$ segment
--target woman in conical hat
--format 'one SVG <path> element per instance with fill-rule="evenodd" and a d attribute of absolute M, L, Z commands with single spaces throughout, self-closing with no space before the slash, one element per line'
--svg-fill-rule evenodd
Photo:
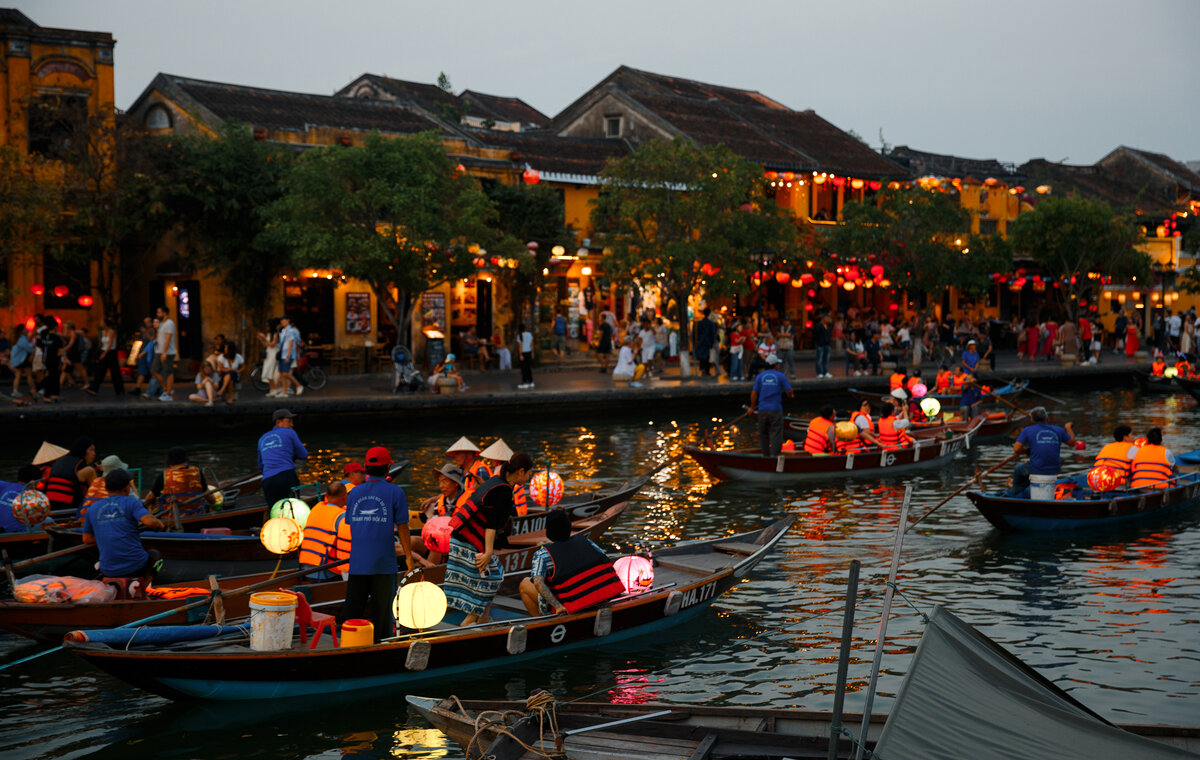
<path fill-rule="evenodd" d="M 468 493 L 491 476 L 490 470 L 480 458 L 480 449 L 464 436 L 454 443 L 445 453 L 456 464 L 460 467 L 465 474 L 464 488 Z"/>
<path fill-rule="evenodd" d="M 498 472 L 500 465 L 511 460 L 514 453 L 502 438 L 498 438 L 493 444 L 488 447 L 480 454 L 481 458 L 489 462 L 489 469 Z M 513 488 L 513 498 L 514 510 L 518 516 L 524 516 L 528 510 L 528 497 L 527 490 L 524 484 L 515 484 Z"/>

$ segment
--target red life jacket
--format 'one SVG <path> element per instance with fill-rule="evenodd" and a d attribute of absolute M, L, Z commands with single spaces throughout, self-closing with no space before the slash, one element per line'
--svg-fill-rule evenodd
<path fill-rule="evenodd" d="M 936 377 L 936 384 L 935 386 L 936 392 L 943 393 L 951 389 L 953 373 L 947 370 L 948 371 L 939 371 Z"/>
<path fill-rule="evenodd" d="M 904 383 L 905 375 L 896 371 L 890 377 L 890 390 L 895 390 L 901 388 Z"/>
<path fill-rule="evenodd" d="M 909 378 L 905 384 L 906 389 L 910 395 L 912 390 L 917 384 L 921 384 L 922 380 L 918 377 L 914 376 Z"/>
<path fill-rule="evenodd" d="M 952 387 L 956 392 L 960 392 L 967 375 L 964 373 L 957 373 L 952 375 L 951 379 L 952 383 Z"/>
<path fill-rule="evenodd" d="M 895 418 L 892 414 L 880 420 L 878 436 L 881 446 L 886 450 L 893 451 L 908 445 L 912 439 L 908 434 L 894 427 Z"/>
<path fill-rule="evenodd" d="M 1175 365 L 1178 377 L 1189 378 L 1193 372 L 1190 364 L 1187 360 L 1180 360 Z"/>
<path fill-rule="evenodd" d="M 467 542 L 477 551 L 481 552 L 485 550 L 486 526 L 487 521 L 483 501 L 492 490 L 498 488 L 512 488 L 500 474 L 485 481 L 471 493 L 466 502 L 454 510 L 451 517 L 451 537 L 460 539 Z"/>
<path fill-rule="evenodd" d="M 74 509 L 79 506 L 85 493 L 83 484 L 78 480 L 78 470 L 85 465 L 81 458 L 70 455 L 65 455 L 53 463 L 45 483 L 44 491 L 51 504 L 51 509 Z"/>
<path fill-rule="evenodd" d="M 548 543 L 544 547 L 551 559 L 551 569 L 546 579 L 547 585 L 553 594 L 569 612 L 574 612 L 614 598 L 624 593 L 625 588 L 606 555 L 592 546 L 586 533 L 580 533 L 565 541 Z"/>
<path fill-rule="evenodd" d="M 1174 476 L 1173 470 L 1166 457 L 1166 450 L 1162 445 L 1147 444 L 1139 448 L 1132 462 L 1130 484 L 1130 488 L 1165 488 L 1169 487 Z"/>
<path fill-rule="evenodd" d="M 822 417 L 817 417 L 810 420 L 804 445 L 804 451 L 811 453 L 829 453 L 831 449 L 828 434 L 834 423 Z"/>

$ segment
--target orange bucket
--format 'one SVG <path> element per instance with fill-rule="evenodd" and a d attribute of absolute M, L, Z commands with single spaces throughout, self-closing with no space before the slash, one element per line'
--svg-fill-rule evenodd
<path fill-rule="evenodd" d="M 341 630 L 340 647 L 352 647 L 369 646 L 374 643 L 374 628 L 372 622 L 364 619 L 348 619 L 343 624 Z"/>

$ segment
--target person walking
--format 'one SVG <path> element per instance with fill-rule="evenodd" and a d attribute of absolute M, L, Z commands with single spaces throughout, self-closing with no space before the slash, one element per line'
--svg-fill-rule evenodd
<path fill-rule="evenodd" d="M 158 381 L 162 389 L 162 394 L 158 397 L 160 401 L 169 402 L 173 400 L 173 393 L 178 347 L 176 327 L 174 322 L 170 317 L 169 311 L 165 307 L 161 306 L 156 309 L 156 315 L 159 321 L 155 343 L 155 357 L 150 371 Z"/>
<path fill-rule="evenodd" d="M 830 319 L 828 312 L 824 312 L 813 326 L 813 344 L 815 351 L 815 366 L 817 378 L 831 378 L 832 376 L 829 372 L 829 364 L 831 340 Z"/>
<path fill-rule="evenodd" d="M 258 340 L 262 346 L 263 356 L 260 376 L 263 381 L 268 383 L 269 389 L 266 397 L 276 397 L 280 396 L 278 361 L 279 351 L 279 319 L 270 319 L 267 324 L 266 331 L 258 333 Z"/>
<path fill-rule="evenodd" d="M 33 333 L 21 325 L 14 327 L 15 338 L 10 353 L 10 365 L 14 374 L 12 398 L 15 403 L 23 403 L 19 392 L 21 376 L 25 377 L 31 394 L 36 395 L 36 389 L 32 371 L 33 357 L 36 350 L 33 339 Z"/>
<path fill-rule="evenodd" d="M 91 396 L 96 396 L 106 373 L 110 374 L 115 393 L 119 396 L 124 395 L 124 386 L 118 359 L 117 336 L 113 320 L 107 318 L 100 329 L 99 338 L 99 353 L 95 375 L 86 390 Z"/>
<path fill-rule="evenodd" d="M 308 452 L 294 430 L 294 415 L 289 409 L 277 409 L 273 415 L 274 427 L 260 438 L 257 445 L 258 468 L 262 474 L 262 490 L 268 507 L 292 495 L 292 489 L 300 485 L 295 464 L 296 460 L 307 460 Z"/>
<path fill-rule="evenodd" d="M 781 370 L 786 376 L 791 377 L 795 376 L 795 334 L 791 314 L 786 318 L 782 320 L 775 333 L 776 341 L 776 351 L 781 363 Z"/>
<path fill-rule="evenodd" d="M 301 338 L 299 329 L 293 325 L 289 317 L 285 315 L 280 318 L 280 349 L 278 365 L 279 396 L 291 395 L 291 389 L 294 385 L 294 395 L 299 396 L 303 394 L 304 388 L 295 375 L 295 366 L 299 359 Z"/>
<path fill-rule="evenodd" d="M 57 401 L 61 391 L 60 377 L 62 360 L 63 339 L 57 332 L 57 326 L 55 318 L 46 318 L 43 324 L 43 328 L 35 343 L 36 347 L 41 350 L 45 373 L 39 383 L 38 390 L 43 401 L 53 403 Z"/>
<path fill-rule="evenodd" d="M 601 320 L 598 329 L 599 336 L 596 350 L 597 358 L 600 364 L 599 372 L 607 375 L 608 367 L 612 351 L 615 331 L 613 324 L 607 318 L 607 314 Z"/>
<path fill-rule="evenodd" d="M 754 381 L 749 408 L 750 413 L 757 413 L 757 427 L 760 447 L 760 451 L 765 455 L 774 457 L 779 456 L 783 441 L 783 420 L 782 397 L 785 393 L 790 399 L 795 394 L 786 375 L 777 369 L 780 359 L 773 353 L 766 357 L 767 368 L 758 374 Z"/>
<path fill-rule="evenodd" d="M 694 326 L 695 341 L 694 350 L 694 356 L 699 365 L 701 375 L 707 376 L 712 363 L 712 351 L 717 341 L 718 333 L 716 324 L 710 319 L 711 309 L 706 306 L 702 312 L 702 317 Z"/>
<path fill-rule="evenodd" d="M 531 389 L 535 387 L 532 375 L 533 349 L 533 333 L 527 329 L 525 323 L 520 323 L 519 328 L 518 340 L 521 356 L 520 361 L 522 382 L 517 387 L 521 389 Z"/>

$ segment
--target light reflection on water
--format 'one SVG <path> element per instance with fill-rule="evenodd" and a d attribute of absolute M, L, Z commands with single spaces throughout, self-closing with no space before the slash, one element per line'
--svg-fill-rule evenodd
<path fill-rule="evenodd" d="M 548 688 L 565 699 L 583 696 L 622 702 L 666 701 L 824 709 L 831 707 L 845 578 L 851 559 L 864 563 L 847 709 L 861 708 L 904 485 L 914 485 L 912 515 L 921 514 L 980 468 L 1002 460 L 1011 449 L 1003 444 L 980 446 L 950 466 L 905 477 L 781 488 L 715 482 L 689 459 L 657 472 L 604 543 L 615 552 L 749 530 L 786 511 L 799 518 L 772 558 L 719 602 L 713 612 L 662 638 L 548 658 L 529 668 L 508 668 L 419 689 L 429 696 L 524 699 L 535 688 Z M 1096 711 L 1115 720 L 1192 724 L 1200 688 L 1200 513 L 1195 510 L 1146 525 L 1098 535 L 1008 536 L 993 531 L 963 497 L 941 508 L 906 539 L 899 585 L 910 602 L 923 610 L 943 603 Z M 461 751 L 408 712 L 399 693 L 356 700 L 315 700 L 311 705 L 175 705 L 123 685 L 58 654 L 0 676 L 0 747 L 7 758 L 129 757 L 132 753 L 170 757 L 461 758 Z M 615 419 L 568 426 L 504 424 L 492 428 L 516 450 L 529 450 L 539 466 L 551 462 L 576 492 L 611 486 L 668 461 L 714 425 L 709 414 L 672 419 Z M 1069 396 L 1058 420 L 1075 419 L 1077 433 L 1089 443 L 1085 456 L 1066 455 L 1067 470 L 1084 470 L 1118 419 L 1143 431 L 1158 424 L 1176 453 L 1200 447 L 1192 400 L 1182 397 L 1141 400 L 1129 392 Z M 306 433 L 302 420 L 298 430 L 314 455 L 301 477 L 307 482 L 335 476 L 349 458 L 380 442 L 414 463 L 403 476 L 411 499 L 430 493 L 443 450 L 461 431 L 416 431 L 407 425 L 343 433 Z M 921 620 L 904 599 L 897 599 L 889 629 L 877 706 L 886 711 L 921 634 Z M 193 458 L 227 478 L 252 469 L 255 434 L 197 440 L 189 448 Z M 134 465 L 150 466 L 174 440 L 127 440 L 118 448 L 99 443 Z M 712 434 L 718 445 L 745 444 L 754 438 L 750 424 Z M 0 656 L 28 649 L 23 640 L 0 634 Z M 20 452 L 0 448 L 0 472 L 13 469 Z M 989 482 L 1001 486 L 1003 472 Z"/>

